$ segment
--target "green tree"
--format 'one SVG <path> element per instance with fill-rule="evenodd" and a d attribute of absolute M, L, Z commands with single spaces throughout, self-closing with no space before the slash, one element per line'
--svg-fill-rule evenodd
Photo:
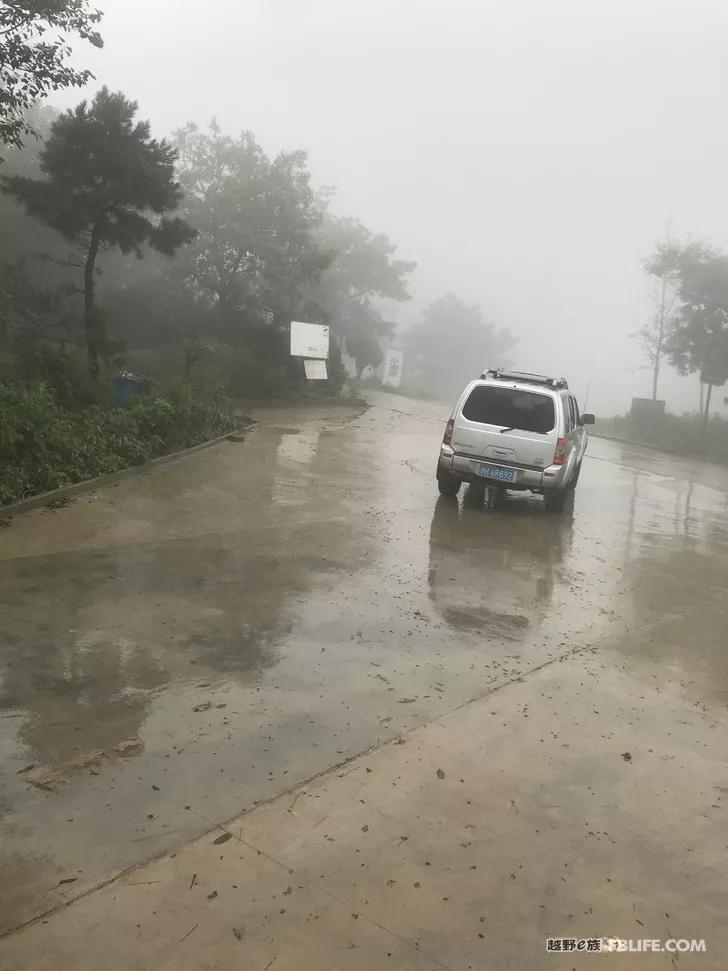
<path fill-rule="evenodd" d="M 41 152 L 41 179 L 13 175 L 3 178 L 3 189 L 20 201 L 29 213 L 53 228 L 73 245 L 81 260 L 73 263 L 83 269 L 84 322 L 87 354 L 91 375 L 99 374 L 99 357 L 105 352 L 107 340 L 103 318 L 94 301 L 96 259 L 101 250 L 117 248 L 124 253 L 134 252 L 141 257 L 143 243 L 169 255 L 193 238 L 194 232 L 183 219 L 165 215 L 177 208 L 182 194 L 178 183 L 174 180 L 175 149 L 165 141 L 152 140 L 148 121 L 134 121 L 138 104 L 103 87 L 90 106 L 85 102 L 58 117 Z"/>
<path fill-rule="evenodd" d="M 312 303 L 319 307 L 345 350 L 354 359 L 358 378 L 367 366 L 378 367 L 383 359 L 381 339 L 393 336 L 395 325 L 385 319 L 375 304 L 382 299 L 404 301 L 409 299 L 408 278 L 416 268 L 416 263 L 395 258 L 396 246 L 382 233 L 374 233 L 356 219 L 335 217 L 328 215 L 317 232 L 320 245 L 331 254 L 332 260 L 309 295 Z"/>
<path fill-rule="evenodd" d="M 179 152 L 179 177 L 185 192 L 184 213 L 197 231 L 197 237 L 187 256 L 188 284 L 216 305 L 223 338 L 239 344 L 251 335 L 244 333 L 264 326 L 273 331 L 282 331 L 305 307 L 304 288 L 314 284 L 331 258 L 318 244 L 313 234 L 323 215 L 312 188 L 304 152 L 283 152 L 270 160 L 249 131 L 236 138 L 223 133 L 214 121 L 206 132 L 191 123 L 175 133 L 175 143 Z"/>
<path fill-rule="evenodd" d="M 9 195 L 0 192 L 0 311 L 3 315 L 0 325 L 0 335 L 28 338 L 40 333 L 51 336 L 53 315 L 46 314 L 45 308 L 73 302 L 68 291 L 66 271 L 56 263 L 66 255 L 66 244 L 58 233 L 28 215 L 22 205 Z M 40 176 L 40 140 L 31 139 L 18 149 L 10 148 L 1 169 L 5 175 Z M 40 138 L 47 136 L 57 113 L 45 106 L 32 110 L 28 120 L 38 132 Z M 65 325 L 62 332 L 68 337 Z"/>
<path fill-rule="evenodd" d="M 702 371 L 707 371 L 728 376 L 728 256 L 703 250 L 699 259 L 693 259 L 683 253 L 679 266 L 679 304 L 674 325 L 667 339 L 666 350 L 673 365 L 679 373 L 686 374 Z"/>
<path fill-rule="evenodd" d="M 354 359 L 358 379 L 366 367 L 377 368 L 382 362 L 384 357 L 380 342 L 380 338 L 393 336 L 395 324 L 385 320 L 382 315 L 369 301 L 365 300 L 352 306 L 347 317 L 344 341 L 346 352 Z"/>
<path fill-rule="evenodd" d="M 146 249 L 144 259 L 139 260 L 134 253 L 125 255 L 117 251 L 106 255 L 102 272 L 97 279 L 96 298 L 113 324 L 113 335 L 129 349 L 181 348 L 186 334 L 202 335 L 212 316 L 208 303 L 200 299 L 184 285 L 184 269 L 187 246 L 173 260 L 152 249 Z"/>
<path fill-rule="evenodd" d="M 652 400 L 657 398 L 660 371 L 666 356 L 670 361 L 671 355 L 667 352 L 673 343 L 672 339 L 680 320 L 680 293 L 684 275 L 688 268 L 712 259 L 714 254 L 711 248 L 702 242 L 692 242 L 683 245 L 667 237 L 643 264 L 644 271 L 654 283 L 654 312 L 652 317 L 634 336 L 642 346 L 652 371 Z"/>
<path fill-rule="evenodd" d="M 70 39 L 78 36 L 99 48 L 104 43 L 95 28 L 102 16 L 100 11 L 89 8 L 88 0 L 0 0 L 0 142 L 20 148 L 24 135 L 36 132 L 31 120 L 25 113 L 35 102 L 50 92 L 68 87 L 85 85 L 93 75 L 87 70 L 79 70 L 66 63 L 71 52 Z"/>
<path fill-rule="evenodd" d="M 497 331 L 492 325 L 484 322 L 479 307 L 466 305 L 451 293 L 431 304 L 424 312 L 421 318 L 405 336 L 405 366 L 408 379 L 423 390 L 450 400 L 459 394 L 467 381 L 477 377 L 486 367 L 506 364 L 504 354 L 516 343 L 516 339 L 506 330 Z"/>
<path fill-rule="evenodd" d="M 346 329 L 347 319 L 352 309 L 376 298 L 404 301 L 409 299 L 408 278 L 416 269 L 417 263 L 395 258 L 396 246 L 382 233 L 373 233 L 360 222 L 354 219 L 328 216 L 320 227 L 318 237 L 320 246 L 331 253 L 333 257 L 330 264 L 323 273 L 313 296 L 327 313 L 334 327 Z"/>
<path fill-rule="evenodd" d="M 0 264 L 0 339 L 29 344 L 41 339 L 60 340 L 62 344 L 70 339 L 74 325 L 74 317 L 68 286 L 50 287 L 39 286 L 31 280 L 25 271 L 23 261 L 13 264 Z"/>

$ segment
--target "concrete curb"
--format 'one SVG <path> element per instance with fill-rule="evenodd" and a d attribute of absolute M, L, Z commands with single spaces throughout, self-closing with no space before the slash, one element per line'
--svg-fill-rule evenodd
<path fill-rule="evenodd" d="M 73 497 L 149 471 L 159 466 L 178 460 L 227 440 L 234 441 L 239 432 L 234 430 L 223 435 L 196 445 L 158 457 L 140 465 L 135 465 L 104 476 L 85 480 L 58 489 L 35 495 L 11 504 L 0 507 L 0 519 L 4 519 L 48 505 L 55 501 Z"/>
<path fill-rule="evenodd" d="M 606 440 L 640 449 L 644 449 L 656 452 L 670 458 L 694 462 L 699 462 L 720 467 L 725 468 L 728 463 L 719 459 L 709 457 L 697 454 L 688 454 L 681 452 L 671 452 L 659 446 L 636 440 L 632 440 L 612 435 L 598 433 L 592 431 L 589 435 L 595 438 Z"/>
<path fill-rule="evenodd" d="M 589 436 L 639 448 L 644 448 L 659 452 L 666 455 L 673 455 L 678 453 L 671 453 L 658 446 L 636 440 L 627 439 L 618 436 L 594 431 L 590 431 Z"/>
<path fill-rule="evenodd" d="M 246 414 L 254 412 L 256 408 L 279 409 L 283 410 L 288 407 L 325 405 L 345 409 L 358 409 L 365 410 L 370 407 L 370 403 L 363 398 L 345 397 L 314 397 L 296 396 L 298 397 L 271 399 L 234 399 L 235 410 L 244 410 Z"/>

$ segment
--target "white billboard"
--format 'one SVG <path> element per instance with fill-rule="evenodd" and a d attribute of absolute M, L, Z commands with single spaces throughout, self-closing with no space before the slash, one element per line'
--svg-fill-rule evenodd
<path fill-rule="evenodd" d="M 290 350 L 291 356 L 301 357 L 309 359 L 328 359 L 329 353 L 329 326 L 296 321 L 292 321 L 290 329 Z"/>
<path fill-rule="evenodd" d="M 402 351 L 389 349 L 385 353 L 384 366 L 382 380 L 382 384 L 397 388 L 399 387 L 401 383 L 403 364 L 403 355 Z"/>

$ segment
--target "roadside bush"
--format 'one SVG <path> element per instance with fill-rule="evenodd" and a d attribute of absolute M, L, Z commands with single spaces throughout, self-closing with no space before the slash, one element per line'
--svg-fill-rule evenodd
<path fill-rule="evenodd" d="M 230 349 L 227 362 L 228 366 L 226 386 L 230 396 L 237 398 L 251 398 L 256 397 L 258 366 L 251 352 L 245 348 Z"/>
<path fill-rule="evenodd" d="M 161 443 L 161 453 L 195 445 L 233 430 L 237 425 L 235 418 L 226 410 L 225 400 L 217 390 L 190 384 L 174 388 L 164 397 L 142 397 L 134 400 L 129 407 L 130 413 L 137 418 L 142 436 Z"/>
<path fill-rule="evenodd" d="M 25 386 L 0 383 L 0 504 L 6 504 L 28 496 L 120 470 L 177 449 L 197 444 L 236 428 L 236 420 L 214 403 L 196 398 L 193 388 L 186 388 L 168 397 L 142 397 L 133 400 L 127 408 L 109 408 L 93 405 L 81 411 L 73 411 L 61 406 L 53 390 L 41 383 Z"/>
<path fill-rule="evenodd" d="M 704 436 L 702 417 L 696 413 L 679 415 L 667 413 L 648 422 L 640 420 L 629 414 L 598 420 L 594 430 L 596 434 L 602 433 L 650 445 L 670 453 L 698 456 L 721 462 L 728 462 L 728 421 L 716 415 L 710 418 Z"/>
<path fill-rule="evenodd" d="M 94 404 L 110 404 L 112 396 L 112 380 L 106 376 L 100 381 L 95 381 L 89 376 L 87 359 L 81 348 L 71 342 L 61 343 L 48 340 L 18 339 L 0 349 L 0 381 L 8 384 L 21 383 L 27 385 L 41 383 L 51 390 L 59 404 L 70 409 L 82 408 Z"/>
<path fill-rule="evenodd" d="M 261 398 L 285 398 L 289 397 L 294 393 L 296 386 L 292 384 L 288 373 L 286 367 L 280 367 L 267 370 L 260 373 L 256 382 L 254 397 Z"/>
<path fill-rule="evenodd" d="M 189 377 L 189 384 L 206 397 L 224 395 L 240 399 L 286 398 L 294 394 L 298 386 L 290 377 L 285 367 L 264 366 L 248 348 L 237 348 L 212 342 L 201 345 Z M 129 352 L 119 358 L 118 364 L 149 380 L 154 390 L 167 396 L 185 380 L 184 352 L 178 347 L 153 351 Z"/>
<path fill-rule="evenodd" d="M 340 394 L 346 378 L 346 373 L 336 341 L 331 339 L 328 366 L 329 380 L 325 382 L 304 382 L 301 361 L 291 361 L 277 365 L 265 355 L 266 348 L 235 347 L 214 341 L 196 342 L 194 362 L 187 377 L 184 350 L 181 346 L 148 350 L 126 351 L 115 360 L 115 370 L 126 369 L 148 380 L 153 390 L 166 396 L 176 387 L 186 380 L 207 396 L 223 394 L 235 399 L 284 399 L 303 394 L 317 396 L 336 396 Z"/>

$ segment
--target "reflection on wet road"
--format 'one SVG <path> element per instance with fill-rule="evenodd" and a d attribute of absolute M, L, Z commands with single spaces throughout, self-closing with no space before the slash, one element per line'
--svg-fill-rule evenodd
<path fill-rule="evenodd" d="M 0 847 L 2 928 L 13 927 L 135 864 L 322 770 L 575 649 L 600 649 L 612 665 L 673 682 L 695 705 L 724 707 L 728 700 L 728 664 L 724 653 L 728 549 L 728 470 L 690 464 L 592 439 L 573 509 L 563 517 L 545 516 L 540 499 L 516 497 L 496 511 L 437 498 L 433 470 L 445 415 L 442 407 L 381 395 L 363 415 L 339 408 L 261 410 L 262 423 L 245 444 L 227 443 L 80 499 L 64 510 L 31 512 L 0 533 Z"/>

